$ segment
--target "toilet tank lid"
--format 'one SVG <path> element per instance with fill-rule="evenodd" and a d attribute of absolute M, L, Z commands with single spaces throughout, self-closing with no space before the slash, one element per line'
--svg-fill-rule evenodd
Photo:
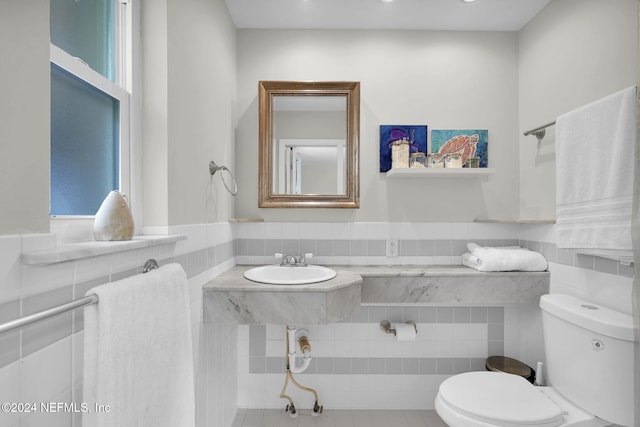
<path fill-rule="evenodd" d="M 542 310 L 547 312 L 566 321 L 577 325 L 581 327 L 599 334 L 623 340 L 630 341 L 634 341 L 633 324 L 632 316 L 597 304 L 586 301 L 570 295 L 562 294 L 548 294 L 542 296 L 540 300 L 540 306 Z"/>

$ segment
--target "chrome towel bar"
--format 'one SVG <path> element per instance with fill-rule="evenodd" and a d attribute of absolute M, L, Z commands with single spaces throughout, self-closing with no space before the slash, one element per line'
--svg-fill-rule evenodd
<path fill-rule="evenodd" d="M 0 334 L 42 320 L 52 317 L 59 314 L 89 305 L 98 303 L 99 300 L 97 295 L 90 295 L 54 307 L 12 320 L 0 324 Z M 143 269 L 143 273 L 146 273 L 151 270 L 158 268 L 158 262 L 154 259 L 150 259 L 145 262 Z"/>
<path fill-rule="evenodd" d="M 556 121 L 554 121 L 538 127 L 530 130 L 523 133 L 524 137 L 532 134 L 535 135 L 538 140 L 540 140 L 544 137 L 546 132 L 545 129 L 556 124 Z"/>

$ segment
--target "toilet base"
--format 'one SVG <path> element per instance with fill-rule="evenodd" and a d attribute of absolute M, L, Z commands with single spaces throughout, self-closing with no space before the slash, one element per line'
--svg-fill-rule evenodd
<path fill-rule="evenodd" d="M 562 410 L 564 418 L 564 422 L 556 427 L 602 427 L 611 425 L 611 424 L 595 417 L 574 405 L 562 397 L 556 390 L 551 387 L 536 387 L 537 390 L 542 393 L 555 403 Z M 437 413 L 446 424 L 451 427 L 521 427 L 515 424 L 504 423 L 500 424 L 493 424 L 483 420 L 475 419 L 464 414 L 460 413 L 446 403 L 438 394 L 435 400 L 435 408 Z M 552 427 L 543 424 L 535 427 Z"/>

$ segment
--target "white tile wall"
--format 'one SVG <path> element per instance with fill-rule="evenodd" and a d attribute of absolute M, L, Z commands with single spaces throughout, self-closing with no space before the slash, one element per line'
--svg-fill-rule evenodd
<path fill-rule="evenodd" d="M 631 295 L 633 283 L 633 266 L 626 266 L 618 262 L 596 257 L 579 255 L 574 251 L 557 249 L 557 256 L 550 255 L 549 269 L 551 273 L 551 293 L 567 293 L 608 307 L 628 314 L 632 314 L 632 300 Z M 552 251 L 555 250 L 555 225 L 528 225 L 522 227 L 520 239 L 549 243 Z"/>
<path fill-rule="evenodd" d="M 20 362 L 17 361 L 0 369 L 0 402 L 20 402 L 20 383 L 21 379 L 20 374 Z M 12 412 L 0 411 L 0 425 L 7 426 L 14 426 L 18 424 L 19 418 L 19 412 Z"/>
<path fill-rule="evenodd" d="M 207 371 L 206 376 L 206 394 L 200 402 L 204 406 L 202 410 L 205 416 L 203 426 L 230 426 L 235 418 L 237 407 L 237 384 L 236 369 L 238 357 L 236 349 L 237 331 L 237 325 L 216 325 L 206 324 L 205 331 Z"/>
<path fill-rule="evenodd" d="M 309 224 L 255 224 L 238 230 L 237 238 L 250 240 L 249 245 L 258 240 L 299 239 L 301 245 L 313 239 L 372 240 L 394 237 L 407 240 L 431 239 L 445 243 L 448 239 L 453 247 L 464 247 L 464 240 L 485 240 L 487 245 L 497 244 L 501 241 L 513 242 L 543 252 L 550 259 L 551 279 L 551 292 L 567 292 L 579 295 L 623 311 L 630 311 L 631 278 L 628 267 L 615 269 L 615 263 L 582 258 L 571 251 L 559 251 L 555 246 L 555 227 L 548 225 L 483 224 L 452 224 L 372 223 L 338 224 L 329 223 Z M 421 338 L 409 345 L 389 345 L 380 335 L 376 324 L 339 323 L 334 325 L 310 328 L 314 354 L 317 358 L 346 357 L 356 358 L 377 357 L 401 358 L 413 353 L 425 357 L 455 358 L 460 357 L 484 357 L 488 354 L 486 326 L 447 324 L 421 325 Z M 317 387 L 334 408 L 402 408 L 427 409 L 431 407 L 439 383 L 445 376 L 365 375 L 301 374 L 313 387 Z M 537 304 L 525 304 L 504 307 L 504 354 L 521 360 L 531 366 L 545 359 L 540 310 Z M 241 328 L 239 335 L 239 406 L 244 407 L 279 407 L 287 402 L 278 397 L 284 378 L 282 374 L 251 374 L 249 367 L 248 333 Z M 334 255 L 318 256 L 313 262 L 343 264 L 460 264 L 460 256 L 401 256 L 397 257 Z M 283 325 L 269 325 L 267 329 L 266 358 L 283 354 Z M 272 262 L 270 255 L 241 255 L 237 257 L 239 263 L 255 263 Z M 406 396 L 404 392 L 413 392 L 416 398 Z"/>
<path fill-rule="evenodd" d="M 633 279 L 629 277 L 625 277 L 556 263 L 550 263 L 551 279 L 551 292 L 556 293 L 568 293 L 584 299 L 598 303 L 608 307 L 628 314 L 632 314 L 632 300 L 631 295 L 633 283 Z"/>
<path fill-rule="evenodd" d="M 377 324 L 339 323 L 334 325 L 308 327 L 314 358 L 346 358 L 363 359 L 364 363 L 370 362 L 370 358 L 387 358 L 393 361 L 405 358 L 475 358 L 484 359 L 490 354 L 487 345 L 488 332 L 486 324 L 418 324 L 419 333 L 415 342 L 397 342 L 380 332 Z M 302 385 L 314 388 L 320 393 L 321 404 L 334 409 L 432 409 L 438 385 L 449 375 L 420 375 L 306 374 L 295 375 Z M 504 315 L 504 354 L 518 359 L 535 368 L 537 361 L 545 362 L 540 313 L 536 304 L 505 306 Z M 246 408 L 283 408 L 287 401 L 278 397 L 285 378 L 283 373 L 251 373 L 249 368 L 250 352 L 249 327 L 240 326 L 238 336 L 238 406 Z M 268 325 L 266 329 L 266 342 L 264 355 L 284 362 L 284 325 Z M 301 392 L 290 386 L 297 408 L 312 408 L 313 402 L 306 393 Z M 352 372 L 356 369 L 351 365 Z"/>
<path fill-rule="evenodd" d="M 347 321 L 328 325 L 297 326 L 308 330 L 314 359 L 306 373 L 295 375 L 304 385 L 318 389 L 323 404 L 335 409 L 432 409 L 438 384 L 449 375 L 437 375 L 441 372 L 483 368 L 481 363 L 489 354 L 489 320 L 495 321 L 502 328 L 502 316 L 488 316 L 488 311 L 495 312 L 497 308 L 477 307 L 472 320 L 470 307 L 427 307 L 421 315 L 434 321 L 420 321 L 421 308 L 412 306 L 362 305 L 360 312 Z M 238 337 L 239 406 L 251 408 L 275 408 L 286 405 L 287 401 L 279 397 L 284 379 L 285 325 L 240 326 Z M 379 328 L 379 316 L 395 321 L 400 319 L 416 321 L 418 330 L 416 340 L 411 342 L 398 342 Z M 291 395 L 295 397 L 297 407 L 310 409 L 314 402 L 304 393 L 291 386 Z M 440 322 L 436 323 L 436 313 L 440 311 Z M 463 318 L 454 323 L 456 314 Z"/>
<path fill-rule="evenodd" d="M 66 392 L 70 391 L 72 382 L 72 337 L 67 337 L 26 357 L 21 360 L 20 397 L 19 402 L 49 402 Z"/>
<path fill-rule="evenodd" d="M 454 223 L 261 223 L 233 224 L 222 223 L 162 228 L 162 233 L 187 234 L 189 240 L 123 254 L 90 258 L 48 266 L 23 266 L 20 261 L 22 251 L 50 248 L 56 245 L 55 234 L 10 236 L 0 236 L 0 304 L 33 296 L 70 285 L 79 285 L 73 292 L 84 292 L 81 284 L 93 281 L 105 282 L 130 269 L 136 270 L 150 257 L 161 260 L 174 259 L 182 263 L 189 276 L 196 351 L 202 356 L 198 362 L 198 378 L 205 378 L 198 385 L 198 426 L 226 427 L 231 425 L 237 406 L 281 407 L 283 401 L 278 396 L 284 377 L 279 374 L 249 375 L 248 330 L 243 327 L 201 328 L 201 285 L 231 267 L 236 260 L 221 255 L 232 248 L 219 246 L 237 239 L 351 240 L 357 249 L 360 240 L 378 241 L 393 237 L 403 240 L 450 240 L 452 246 L 460 246 L 466 240 L 485 239 L 488 245 L 498 241 L 523 241 L 533 249 L 543 250 L 550 260 L 552 292 L 568 292 L 629 313 L 633 269 L 555 249 L 553 225 L 533 225 Z M 82 331 L 63 339 L 0 368 L 0 399 L 18 402 L 25 398 L 69 401 L 80 398 L 82 363 Z M 439 375 L 314 375 L 300 376 L 301 381 L 322 391 L 321 398 L 327 407 L 340 408 L 388 407 L 390 401 L 398 408 L 429 408 L 439 383 L 446 377 Z M 364 358 L 376 353 L 392 359 L 406 357 L 407 347 L 388 345 L 374 325 L 355 322 L 313 327 L 314 354 L 329 358 L 341 357 Z M 485 356 L 488 330 L 476 325 L 436 324 L 427 328 L 419 324 L 422 332 L 413 349 L 423 357 L 481 357 Z M 538 307 L 534 304 L 529 307 L 518 306 L 504 307 L 504 352 L 531 365 L 544 356 Z M 319 257 L 317 263 L 360 264 L 460 264 L 460 256 L 403 256 L 392 258 L 381 255 L 370 256 L 350 254 Z M 30 416 L 0 412 L 0 426 L 49 425 L 79 426 L 79 417 L 62 414 Z M 266 356 L 281 354 L 283 346 L 281 326 L 270 326 L 267 330 Z M 259 256 L 237 256 L 238 263 L 274 262 L 267 253 Z"/>
<path fill-rule="evenodd" d="M 20 286 L 22 275 L 20 257 L 22 250 L 22 241 L 21 236 L 0 236 L 0 274 L 2 274 L 3 284 L 0 288 L 0 302 L 16 299 L 20 298 Z"/>
<path fill-rule="evenodd" d="M 518 228 L 512 224 L 450 223 L 245 223 L 234 225 L 235 236 L 238 240 L 238 252 L 237 260 L 239 264 L 257 264 L 274 263 L 273 253 L 278 252 L 287 252 L 286 246 L 293 245 L 297 247 L 317 247 L 313 263 L 340 265 L 451 265 L 460 264 L 460 247 L 464 248 L 468 239 L 483 242 L 490 239 L 501 245 L 503 240 L 511 242 L 518 240 Z M 400 257 L 385 257 L 384 243 L 387 238 L 395 238 L 401 240 Z M 430 254 L 416 253 L 416 245 L 426 240 L 435 247 L 435 252 Z M 402 245 L 402 241 L 414 248 L 405 254 Z M 303 252 L 302 248 L 293 252 Z M 448 245 L 447 253 L 443 253 Z M 369 253 L 364 253 L 366 248 Z"/>
<path fill-rule="evenodd" d="M 204 283 L 234 265 L 231 225 L 225 223 L 171 228 L 170 233 L 189 235 L 189 240 L 183 242 L 50 265 L 21 265 L 20 258 L 21 252 L 55 248 L 55 234 L 11 236 L 0 236 L 0 304 L 18 300 L 28 307 L 37 298 L 40 305 L 52 306 L 61 302 L 52 299 L 50 304 L 45 300 L 49 294 L 54 298 L 61 293 L 49 291 L 70 289 L 69 298 L 81 298 L 89 287 L 138 272 L 148 258 L 156 258 L 161 263 L 180 262 L 188 273 L 194 338 L 200 337 L 200 327 L 202 323 L 202 299 L 201 288 Z M 69 331 L 60 339 L 28 355 L 16 352 L 18 359 L 0 368 L 0 401 L 5 402 L 82 402 L 83 331 L 70 334 L 72 321 L 81 329 L 81 309 L 72 316 L 66 316 L 65 320 L 55 319 L 38 323 L 44 329 L 60 324 Z M 214 413 L 223 414 L 208 420 L 207 427 L 230 426 L 236 411 L 235 386 L 235 352 L 228 350 L 235 348 L 235 334 L 232 328 L 220 339 L 219 334 L 202 346 L 200 339 L 194 339 L 195 356 L 209 371 L 208 377 L 203 377 L 198 389 L 206 392 L 207 386 L 220 382 L 229 392 L 215 406 Z M 81 415 L 67 411 L 56 413 L 12 413 L 0 412 L 0 425 L 9 427 L 48 426 L 80 427 Z M 209 404 L 204 400 L 198 402 L 198 407 L 206 408 Z M 216 369 L 209 369 L 207 364 L 211 360 Z M 205 393 L 199 393 L 198 398 L 204 399 Z M 210 358 L 205 357 L 204 351 L 209 351 Z M 28 344 L 22 339 L 21 346 Z"/>

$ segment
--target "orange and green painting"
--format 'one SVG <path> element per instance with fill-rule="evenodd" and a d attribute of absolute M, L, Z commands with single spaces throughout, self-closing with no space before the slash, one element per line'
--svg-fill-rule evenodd
<path fill-rule="evenodd" d="M 479 157 L 479 167 L 484 168 L 488 167 L 488 130 L 431 130 L 431 148 L 430 152 L 443 154 L 462 153 L 462 164 L 464 165 L 469 157 Z"/>

